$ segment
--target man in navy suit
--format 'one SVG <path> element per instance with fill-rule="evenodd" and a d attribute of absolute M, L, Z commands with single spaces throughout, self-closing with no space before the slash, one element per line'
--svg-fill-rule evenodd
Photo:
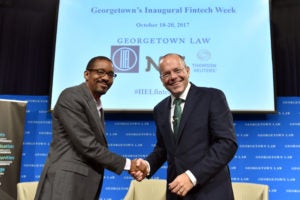
<path fill-rule="evenodd" d="M 164 86 L 171 94 L 156 105 L 154 109 L 154 118 L 156 125 L 156 132 L 157 142 L 152 153 L 151 152 L 145 160 L 139 159 L 138 165 L 143 166 L 148 165 L 148 174 L 139 172 L 131 173 L 139 182 L 146 176 L 149 178 L 167 161 L 168 166 L 167 173 L 167 200 L 174 200 L 182 199 L 189 200 L 234 200 L 229 168 L 228 164 L 234 156 L 238 148 L 237 144 L 232 115 L 227 103 L 225 96 L 221 90 L 212 88 L 198 87 L 189 81 L 190 69 L 185 63 L 184 59 L 181 55 L 175 54 L 167 54 L 160 59 L 160 67 L 159 65 L 160 78 Z M 172 126 L 174 120 L 173 115 L 174 107 L 173 102 L 176 97 L 182 99 L 181 107 L 182 113 L 179 125 L 179 130 L 177 136 L 175 137 Z"/>

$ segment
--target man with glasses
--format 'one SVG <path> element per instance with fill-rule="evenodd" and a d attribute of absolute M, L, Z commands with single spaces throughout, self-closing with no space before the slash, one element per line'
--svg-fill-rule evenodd
<path fill-rule="evenodd" d="M 133 172 L 130 174 L 140 182 L 146 175 L 149 179 L 167 160 L 168 167 L 167 172 L 167 200 L 176 200 L 180 199 L 189 200 L 234 200 L 231 179 L 228 164 L 234 156 L 237 150 L 237 144 L 232 115 L 228 106 L 225 96 L 222 91 L 214 88 L 198 87 L 189 81 L 190 69 L 186 64 L 183 56 L 176 54 L 167 54 L 160 59 L 159 68 L 161 82 L 171 95 L 160 102 L 154 107 L 154 119 L 156 126 L 156 132 L 157 142 L 152 153 L 149 154 L 145 160 L 139 159 L 138 166 L 147 166 L 147 173 L 137 172 Z"/>
<path fill-rule="evenodd" d="M 85 82 L 77 86 L 71 87 L 66 89 L 61 93 L 52 113 L 52 124 L 53 128 L 52 133 L 52 140 L 49 153 L 42 173 L 40 178 L 35 200 L 51 200 L 55 199 L 64 200 L 74 200 L 78 199 L 87 200 L 98 200 L 101 190 L 104 174 L 104 168 L 121 175 L 123 170 L 135 170 L 136 164 L 135 160 L 131 161 L 108 150 L 108 145 L 106 140 L 102 105 L 100 97 L 106 93 L 112 85 L 116 74 L 114 73 L 112 61 L 108 58 L 103 56 L 93 57 L 89 62 L 84 73 Z"/>

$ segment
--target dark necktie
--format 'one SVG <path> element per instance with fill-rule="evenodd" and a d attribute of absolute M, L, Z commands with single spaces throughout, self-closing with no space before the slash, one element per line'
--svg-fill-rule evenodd
<path fill-rule="evenodd" d="M 99 112 L 100 110 L 100 117 L 101 123 L 103 130 L 105 128 L 104 123 L 104 112 L 102 108 L 100 108 Z"/>
<path fill-rule="evenodd" d="M 173 104 L 175 105 L 173 117 L 173 129 L 175 138 L 177 139 L 178 135 L 179 126 L 182 112 L 181 109 L 181 104 L 183 101 L 183 100 L 179 98 L 175 98 L 177 99 L 174 99 Z"/>

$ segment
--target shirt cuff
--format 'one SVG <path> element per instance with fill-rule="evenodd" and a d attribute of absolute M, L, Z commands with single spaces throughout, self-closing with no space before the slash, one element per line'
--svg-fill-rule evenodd
<path fill-rule="evenodd" d="M 150 165 L 148 161 L 144 160 L 145 164 L 146 162 L 147 168 L 147 176 L 149 176 L 151 168 L 150 169 Z"/>
<path fill-rule="evenodd" d="M 126 162 L 124 168 L 124 170 L 129 171 L 131 167 L 131 160 L 127 158 L 126 157 Z"/>
<path fill-rule="evenodd" d="M 194 186 L 197 184 L 197 180 L 190 170 L 187 170 L 185 173 L 187 174 L 191 181 Z"/>

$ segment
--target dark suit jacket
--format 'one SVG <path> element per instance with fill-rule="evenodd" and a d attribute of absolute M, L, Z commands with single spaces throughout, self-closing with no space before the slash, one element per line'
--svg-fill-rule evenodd
<path fill-rule="evenodd" d="M 152 153 L 145 159 L 149 162 L 151 169 L 150 177 L 167 161 L 168 165 L 167 174 L 167 182 L 170 183 L 179 175 L 189 169 L 197 179 L 197 184 L 187 195 L 184 199 L 195 200 L 232 200 L 233 196 L 230 173 L 227 165 L 236 153 L 237 149 L 236 137 L 233 125 L 232 115 L 227 104 L 226 98 L 222 91 L 211 88 L 197 87 L 191 83 L 191 87 L 188 93 L 180 123 L 178 140 L 176 141 L 173 135 L 170 122 L 170 111 L 171 97 L 167 97 L 155 106 L 154 111 L 154 116 L 156 127 L 157 143 Z M 167 200 L 177 199 L 176 195 L 172 194 L 167 190 Z"/>
<path fill-rule="evenodd" d="M 94 98 L 84 82 L 81 85 L 69 88 L 62 92 L 57 102 L 52 115 L 53 121 L 53 136 L 48 157 L 43 170 L 39 183 L 35 200 L 89 200 L 98 199 L 100 194 L 103 178 L 105 168 L 119 174 L 123 171 L 125 165 L 126 159 L 108 150 L 104 127 L 101 122 Z"/>

